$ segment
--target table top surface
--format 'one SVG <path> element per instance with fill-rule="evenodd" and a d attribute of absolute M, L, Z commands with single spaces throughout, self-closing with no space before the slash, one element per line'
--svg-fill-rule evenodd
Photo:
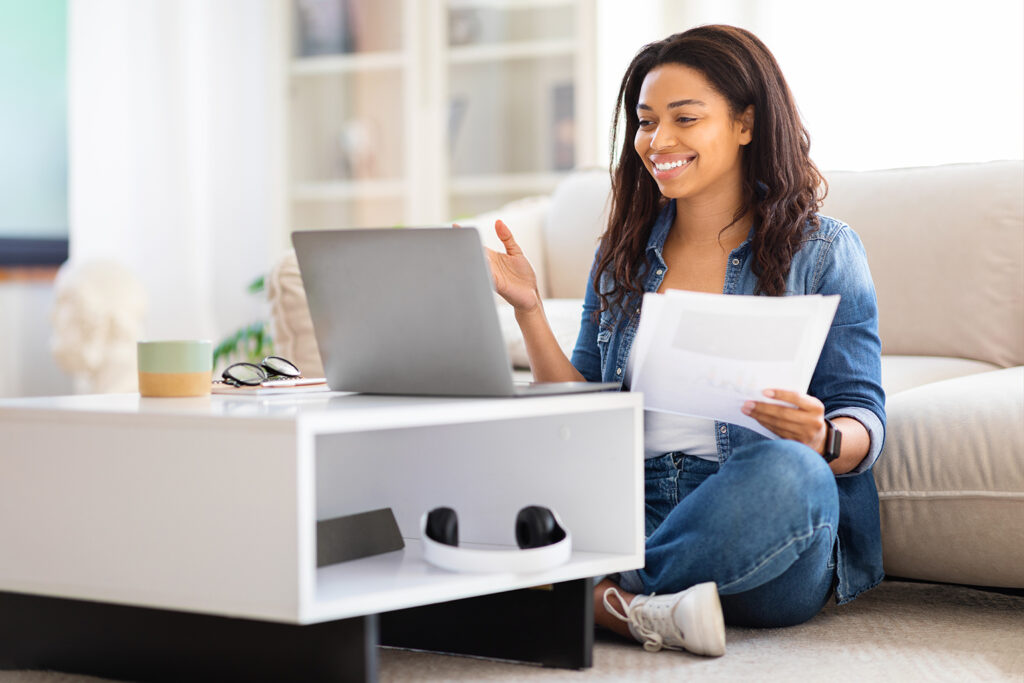
<path fill-rule="evenodd" d="M 434 397 L 373 395 L 339 392 L 315 392 L 317 393 L 261 396 L 233 396 L 217 395 L 183 398 L 149 398 L 134 394 L 112 394 L 0 399 L 0 422 L 29 415 L 60 414 L 140 416 L 221 417 L 272 419 L 291 421 L 304 416 L 385 413 L 413 411 L 485 411 L 508 416 L 543 413 L 566 409 L 572 411 L 625 407 L 639 400 L 639 395 L 626 392 L 602 392 L 521 398 Z"/>

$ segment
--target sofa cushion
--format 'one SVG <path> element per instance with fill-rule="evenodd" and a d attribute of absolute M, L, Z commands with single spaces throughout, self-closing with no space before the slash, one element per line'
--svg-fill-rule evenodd
<path fill-rule="evenodd" d="M 267 291 L 271 309 L 271 332 L 276 354 L 293 361 L 306 377 L 323 377 L 324 373 L 306 297 L 294 250 L 289 250 L 275 265 L 267 279 Z"/>
<path fill-rule="evenodd" d="M 1024 366 L 950 379 L 892 394 L 887 401 L 888 420 L 885 447 L 873 470 L 879 491 L 885 572 L 891 575 L 922 580 L 1024 588 Z"/>
<path fill-rule="evenodd" d="M 880 333 L 884 353 L 972 358 L 1005 367 L 1024 364 L 1024 192 L 1024 162 L 1009 161 L 880 171 L 827 173 L 830 188 L 822 212 L 846 222 L 862 237 L 878 296 Z"/>
<path fill-rule="evenodd" d="M 999 367 L 990 363 L 959 358 L 953 358 L 922 356 L 899 356 L 883 355 L 881 361 L 882 386 L 888 396 L 911 388 L 947 379 L 999 369 Z"/>
<path fill-rule="evenodd" d="M 553 298 L 582 298 L 599 239 L 607 224 L 610 192 L 610 178 L 607 170 L 591 170 L 574 173 L 560 183 L 552 194 L 551 204 L 544 223 L 544 235 L 548 257 L 546 267 L 549 286 L 548 295 Z"/>

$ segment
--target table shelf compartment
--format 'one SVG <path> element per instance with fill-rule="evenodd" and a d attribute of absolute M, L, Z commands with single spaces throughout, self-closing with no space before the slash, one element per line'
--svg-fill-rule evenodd
<path fill-rule="evenodd" d="M 642 475 L 636 459 L 620 456 L 634 448 L 633 410 L 623 409 L 415 426 L 381 431 L 326 433 L 314 436 L 315 520 L 323 520 L 385 507 L 392 508 L 407 549 L 319 569 L 302 619 L 316 620 L 360 613 L 358 605 L 364 602 L 358 585 L 371 585 L 377 598 L 401 605 L 425 604 L 445 593 L 479 594 L 628 569 L 642 563 L 642 530 L 637 528 L 636 508 L 642 509 Z M 420 549 L 420 518 L 426 511 L 443 505 L 458 512 L 461 544 L 515 549 L 514 524 L 517 511 L 527 505 L 544 505 L 556 511 L 573 536 L 574 554 L 569 564 L 535 575 L 453 573 L 426 565 Z M 530 448 L 524 448 L 523 434 L 530 434 Z M 313 546 L 305 557 L 308 563 L 316 553 Z"/>

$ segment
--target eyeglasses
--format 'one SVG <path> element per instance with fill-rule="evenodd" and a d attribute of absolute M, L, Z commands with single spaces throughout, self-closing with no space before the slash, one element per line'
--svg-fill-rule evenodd
<path fill-rule="evenodd" d="M 301 378 L 301 373 L 295 365 L 286 359 L 276 356 L 267 356 L 258 365 L 251 362 L 239 362 L 226 367 L 222 373 L 222 380 L 227 384 L 234 386 L 256 386 L 266 381 L 278 378 Z"/>

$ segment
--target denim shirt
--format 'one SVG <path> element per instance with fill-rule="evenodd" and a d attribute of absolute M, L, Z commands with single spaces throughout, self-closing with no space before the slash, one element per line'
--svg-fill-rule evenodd
<path fill-rule="evenodd" d="M 852 472 L 837 477 L 840 515 L 838 539 L 836 600 L 843 605 L 883 579 L 877 489 L 870 469 L 882 448 L 885 422 L 884 396 L 881 379 L 876 297 L 863 246 L 855 233 L 845 223 L 823 215 L 817 228 L 808 226 L 798 251 L 794 255 L 786 281 L 786 295 L 815 294 L 840 294 L 841 300 L 807 392 L 823 402 L 826 417 L 848 416 L 864 424 L 870 437 L 869 453 Z M 604 310 L 595 321 L 594 314 L 601 306 L 593 287 L 593 267 L 585 295 L 580 332 L 571 362 L 588 381 L 622 382 L 640 316 L 641 299 L 630 299 L 617 316 Z M 656 292 L 668 270 L 661 252 L 675 217 L 675 201 L 669 201 L 652 226 L 646 250 L 647 267 L 643 285 L 644 292 Z M 751 268 L 750 232 L 746 241 L 729 254 L 723 294 L 753 295 L 758 281 Z M 726 461 L 732 450 L 768 437 L 731 423 L 714 423 L 719 463 Z M 610 290 L 610 281 L 602 279 L 602 291 Z"/>

